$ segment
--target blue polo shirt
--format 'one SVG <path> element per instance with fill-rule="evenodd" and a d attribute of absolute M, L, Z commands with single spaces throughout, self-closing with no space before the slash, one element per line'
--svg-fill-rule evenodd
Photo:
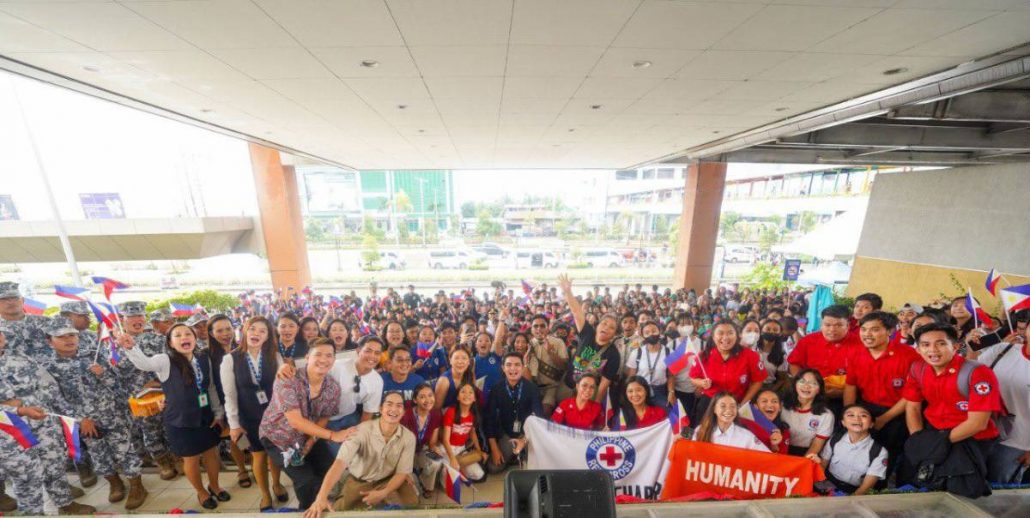
<path fill-rule="evenodd" d="M 475 376 L 477 381 L 482 378 L 486 378 L 483 388 L 484 398 L 488 397 L 491 388 L 503 379 L 502 366 L 502 359 L 496 354 L 491 352 L 486 356 L 481 356 L 477 354 L 474 359 L 475 363 Z"/>

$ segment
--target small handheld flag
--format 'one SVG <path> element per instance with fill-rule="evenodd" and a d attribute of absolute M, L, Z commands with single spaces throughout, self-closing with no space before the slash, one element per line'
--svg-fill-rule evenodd
<path fill-rule="evenodd" d="M 623 431 L 627 429 L 627 423 L 625 417 L 625 416 L 622 410 L 620 410 L 619 413 L 619 430 Z"/>
<path fill-rule="evenodd" d="M 43 315 L 48 307 L 46 303 L 28 298 L 23 298 L 23 308 L 25 313 L 33 315 Z"/>
<path fill-rule="evenodd" d="M 6 432 L 14 438 L 24 449 L 28 449 L 36 445 L 39 441 L 33 434 L 29 425 L 15 413 L 4 410 L 0 412 L 0 431 Z"/>
<path fill-rule="evenodd" d="M 445 471 L 445 476 L 444 485 L 445 491 L 448 497 L 460 504 L 461 500 L 461 483 L 464 476 L 458 471 L 445 464 L 444 463 Z"/>
<path fill-rule="evenodd" d="M 70 458 L 77 462 L 81 459 L 81 450 L 79 430 L 79 420 L 69 417 L 59 415 L 57 416 L 61 423 L 63 430 L 68 452 Z"/>
<path fill-rule="evenodd" d="M 967 288 L 967 295 L 965 305 L 966 309 L 974 316 L 974 323 L 978 326 L 982 324 L 992 328 L 994 324 L 990 316 L 984 311 L 973 297 L 970 289 Z"/>
<path fill-rule="evenodd" d="M 1026 309 L 1030 309 L 1030 284 L 1006 287 L 1000 290 L 1003 304 L 1007 312 L 1011 313 Z"/>
<path fill-rule="evenodd" d="M 125 289 L 129 287 L 129 285 L 110 278 L 98 276 L 90 277 L 95 284 L 103 286 L 103 290 L 106 297 L 109 301 L 114 290 Z"/>
<path fill-rule="evenodd" d="M 740 417 L 753 421 L 768 433 L 778 430 L 778 427 L 773 423 L 758 409 L 752 404 L 750 403 L 741 407 L 738 413 Z"/>
<path fill-rule="evenodd" d="M 1000 275 L 995 275 L 995 270 L 993 267 L 988 274 L 985 283 L 985 287 L 988 292 L 993 296 L 997 296 L 997 286 L 1001 278 Z"/>
<path fill-rule="evenodd" d="M 186 304 L 178 304 L 170 301 L 170 308 L 172 312 L 173 316 L 178 317 L 190 316 L 197 312 L 197 307 Z"/>
<path fill-rule="evenodd" d="M 105 311 L 105 308 L 90 301 L 86 301 L 89 307 L 99 322 L 102 323 L 109 328 L 114 328 L 116 324 L 115 316 L 109 311 Z"/>
<path fill-rule="evenodd" d="M 671 407 L 669 411 L 668 416 L 672 429 L 673 435 L 679 435 L 682 430 L 689 427 L 690 423 L 689 418 L 683 406 L 682 402 L 677 399 L 677 404 Z"/>
<path fill-rule="evenodd" d="M 521 281 L 521 286 L 523 291 L 527 296 L 531 296 L 533 291 L 533 287 L 526 281 L 524 279 L 522 280 Z"/>
<path fill-rule="evenodd" d="M 69 286 L 54 285 L 55 295 L 62 297 L 81 301 L 85 301 L 86 299 L 83 295 L 89 292 L 89 288 L 81 288 Z"/>
<path fill-rule="evenodd" d="M 432 354 L 432 345 L 421 341 L 417 343 L 416 352 L 416 356 L 420 359 L 424 360 L 430 358 Z"/>

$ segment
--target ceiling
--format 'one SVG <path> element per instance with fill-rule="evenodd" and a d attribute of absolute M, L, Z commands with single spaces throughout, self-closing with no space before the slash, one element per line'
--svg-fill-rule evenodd
<path fill-rule="evenodd" d="M 736 1 L 582 0 L 336 0 L 0 1 L 0 67 L 309 156 L 355 168 L 621 168 L 650 161 L 911 80 L 1030 42 L 1030 0 L 740 0 Z"/>

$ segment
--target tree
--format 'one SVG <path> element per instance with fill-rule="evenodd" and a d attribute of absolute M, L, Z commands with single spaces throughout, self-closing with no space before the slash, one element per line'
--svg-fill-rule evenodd
<path fill-rule="evenodd" d="M 482 208 L 477 215 L 478 219 L 476 227 L 476 233 L 483 238 L 500 235 L 501 231 L 500 224 L 493 220 L 488 210 Z"/>
<path fill-rule="evenodd" d="M 660 238 L 665 236 L 669 230 L 669 222 L 665 217 L 661 216 L 657 216 L 655 220 L 654 234 Z"/>
<path fill-rule="evenodd" d="M 813 212 L 809 211 L 805 211 L 800 214 L 798 228 L 802 234 L 806 234 L 812 231 L 816 227 L 818 220 L 817 215 Z"/>
<path fill-rule="evenodd" d="M 719 234 L 728 241 L 731 241 L 730 236 L 734 231 L 737 222 L 741 220 L 740 214 L 735 212 L 723 212 L 720 219 L 719 228 Z"/>
<path fill-rule="evenodd" d="M 461 204 L 460 211 L 462 218 L 471 218 L 476 217 L 477 210 L 476 203 L 469 201 L 467 201 Z"/>
<path fill-rule="evenodd" d="M 676 218 L 673 222 L 669 229 L 668 234 L 668 240 L 669 248 L 672 254 L 675 256 L 678 245 L 679 231 L 680 219 Z"/>
<path fill-rule="evenodd" d="M 744 283 L 749 286 L 756 289 L 773 289 L 778 290 L 790 287 L 793 283 L 783 280 L 783 267 L 775 265 L 769 262 L 758 262 L 753 267 L 743 278 Z"/>
<path fill-rule="evenodd" d="M 452 214 L 449 218 L 449 226 L 448 230 L 452 235 L 456 236 L 460 235 L 461 231 L 461 227 L 460 218 L 457 214 Z"/>
<path fill-rule="evenodd" d="M 399 222 L 398 231 L 398 235 L 401 242 L 406 243 L 410 240 L 410 231 L 407 219 L 404 219 Z"/>
<path fill-rule="evenodd" d="M 437 222 L 434 218 L 423 218 L 422 223 L 425 227 L 426 237 L 428 241 L 435 242 L 439 240 L 439 230 Z"/>
<path fill-rule="evenodd" d="M 572 224 L 566 219 L 562 219 L 555 222 L 554 229 L 559 238 L 565 239 L 569 236 L 568 232 Z"/>
<path fill-rule="evenodd" d="M 313 218 L 308 218 L 305 224 L 305 236 L 307 241 L 312 242 L 319 242 L 326 239 L 326 230 L 324 225 L 319 221 Z"/>
<path fill-rule="evenodd" d="M 363 219 L 362 228 L 362 232 L 367 235 L 372 235 L 378 240 L 383 240 L 385 237 L 385 232 L 375 224 L 371 216 L 366 215 Z"/>
<path fill-rule="evenodd" d="M 373 234 L 366 234 L 364 237 L 362 245 L 363 245 L 362 258 L 366 266 L 366 269 L 377 269 L 380 258 L 378 244 L 378 240 Z"/>
<path fill-rule="evenodd" d="M 781 242 L 783 235 L 783 229 L 772 226 L 766 226 L 759 232 L 759 248 L 764 252 L 769 252 L 773 247 Z"/>

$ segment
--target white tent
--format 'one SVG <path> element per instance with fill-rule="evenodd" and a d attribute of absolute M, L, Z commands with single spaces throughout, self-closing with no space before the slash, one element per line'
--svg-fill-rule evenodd
<path fill-rule="evenodd" d="M 774 247 L 772 251 L 781 253 L 813 256 L 823 260 L 831 260 L 841 257 L 853 257 L 856 253 L 863 224 L 865 219 L 866 207 L 842 213 L 791 243 Z"/>
<path fill-rule="evenodd" d="M 798 283 L 806 286 L 823 285 L 832 287 L 837 284 L 845 284 L 849 282 L 851 273 L 851 267 L 844 263 L 837 261 L 833 261 L 805 271 L 798 277 Z"/>

